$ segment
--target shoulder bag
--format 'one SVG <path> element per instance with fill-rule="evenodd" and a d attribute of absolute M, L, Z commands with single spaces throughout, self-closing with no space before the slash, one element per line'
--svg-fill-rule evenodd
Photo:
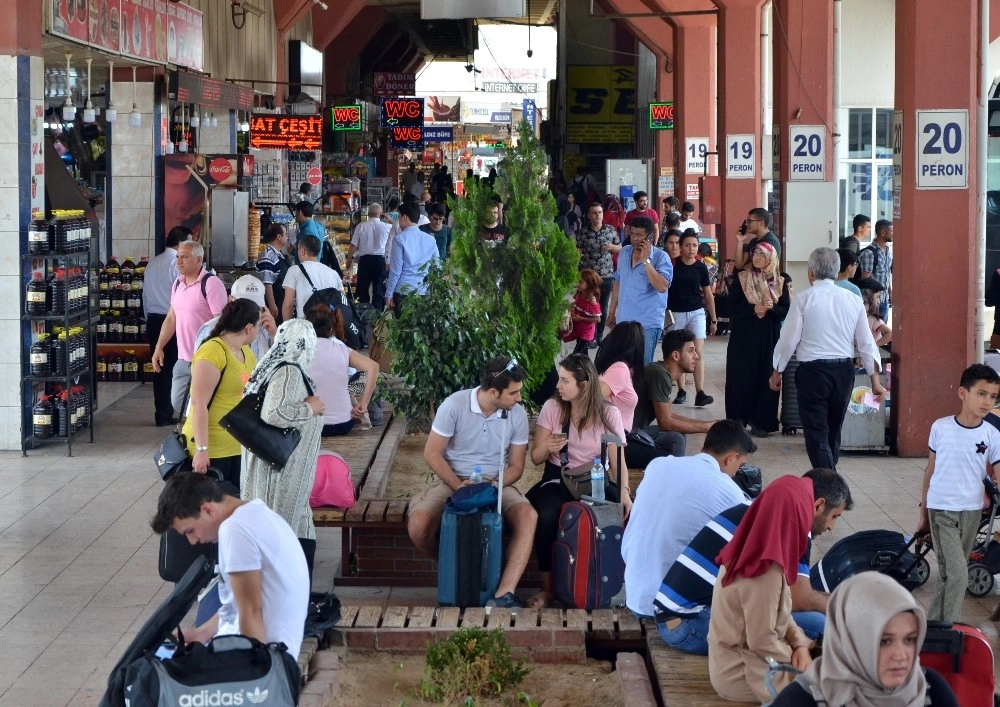
<path fill-rule="evenodd" d="M 183 400 L 180 417 L 174 429 L 167 435 L 154 455 L 154 461 L 163 481 L 167 481 L 177 472 L 188 466 L 190 462 L 190 458 L 188 454 L 186 438 L 181 431 L 187 415 L 188 403 L 190 395 L 190 384 Z M 218 388 L 218 383 L 208 402 L 209 409 Z M 226 369 L 224 365 L 222 372 Z"/>
<path fill-rule="evenodd" d="M 591 472 L 593 465 L 593 461 L 574 467 L 569 466 L 568 444 L 569 423 L 563 425 L 563 433 L 567 438 L 567 443 L 560 452 L 560 461 L 562 482 L 574 500 L 579 500 L 584 496 L 589 496 L 591 491 Z M 618 448 L 619 475 L 623 472 L 622 455 L 622 440 L 614 435 L 602 435 L 600 457 L 607 470 L 607 446 L 609 442 L 616 443 Z M 610 481 L 610 476 L 606 471 L 605 476 L 606 499 L 618 501 L 618 485 Z"/>
<path fill-rule="evenodd" d="M 301 431 L 294 427 L 283 428 L 268 424 L 261 419 L 261 412 L 270 380 L 256 392 L 245 395 L 236 406 L 221 419 L 219 424 L 245 448 L 270 466 L 273 471 L 282 469 L 301 440 Z M 286 365 L 295 366 L 301 373 L 309 395 L 313 395 L 313 391 L 308 383 L 304 372 L 298 365 L 286 362 L 279 365 L 276 369 Z"/>

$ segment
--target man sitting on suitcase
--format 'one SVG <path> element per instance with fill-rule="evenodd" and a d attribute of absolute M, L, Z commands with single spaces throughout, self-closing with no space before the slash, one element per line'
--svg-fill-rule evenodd
<path fill-rule="evenodd" d="M 240 634 L 252 637 L 264 643 L 282 642 L 293 657 L 299 656 L 309 600 L 309 576 L 304 555 L 297 537 L 285 520 L 259 500 L 246 501 L 228 494 L 212 478 L 196 473 L 180 473 L 168 481 L 159 497 L 157 512 L 149 525 L 159 535 L 172 528 L 193 543 L 218 542 L 219 592 L 222 605 L 217 615 L 198 628 L 185 633 L 185 640 L 206 642 L 217 635 Z"/>
<path fill-rule="evenodd" d="M 513 486 L 523 473 L 529 436 L 528 416 L 520 404 L 522 387 L 527 375 L 516 359 L 500 356 L 487 361 L 479 386 L 452 394 L 438 408 L 424 451 L 424 458 L 438 478 L 436 482 L 412 499 L 409 507 L 408 530 L 411 540 L 420 552 L 433 557 L 438 556 L 438 537 L 445 503 L 456 489 L 472 483 L 470 478 L 478 467 L 484 480 L 497 480 L 500 470 L 500 464 L 504 464 L 501 504 L 504 521 L 511 527 L 505 566 L 494 598 L 486 605 L 509 608 L 522 606 L 514 592 L 530 556 L 538 516 L 521 491 Z M 501 452 L 501 445 L 505 440 L 507 446 Z"/>

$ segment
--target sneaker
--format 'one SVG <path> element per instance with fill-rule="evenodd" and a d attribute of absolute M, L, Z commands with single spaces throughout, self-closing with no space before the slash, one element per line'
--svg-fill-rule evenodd
<path fill-rule="evenodd" d="M 687 395 L 685 389 L 679 389 L 677 394 L 674 400 L 673 399 L 673 404 L 680 405 L 684 404 L 687 399 Z"/>
<path fill-rule="evenodd" d="M 520 601 L 513 592 L 509 592 L 499 597 L 495 597 L 491 599 L 486 603 L 486 607 L 495 608 L 509 608 L 507 609 L 521 608 L 522 606 Z"/>
<path fill-rule="evenodd" d="M 703 391 L 698 391 L 696 395 L 694 405 L 700 407 L 712 404 L 714 401 L 714 397 L 707 394 Z"/>

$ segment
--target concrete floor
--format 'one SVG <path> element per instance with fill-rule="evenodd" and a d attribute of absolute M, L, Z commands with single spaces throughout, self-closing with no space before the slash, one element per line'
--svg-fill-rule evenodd
<path fill-rule="evenodd" d="M 95 444 L 74 444 L 74 457 L 66 457 L 63 445 L 53 445 L 28 453 L 0 452 L 0 706 L 97 704 L 110 670 L 143 621 L 170 592 L 171 586 L 161 581 L 156 572 L 158 540 L 147 526 L 162 484 L 150 459 L 168 429 L 152 426 L 152 387 L 139 386 L 96 416 Z M 856 504 L 834 531 L 815 540 L 814 562 L 837 540 L 861 529 L 888 528 L 911 533 L 917 519 L 917 504 L 925 460 L 850 455 L 841 460 L 841 472 L 849 479 Z M 784 473 L 801 473 L 808 468 L 802 435 L 759 440 L 759 452 L 751 459 L 764 470 L 766 482 Z M 434 603 L 434 589 L 344 588 L 337 591 L 344 603 L 396 604 Z M 677 412 L 700 417 L 721 417 L 726 338 L 718 338 L 707 343 L 708 391 L 717 401 L 703 411 L 687 405 Z M 329 587 L 339 563 L 339 538 L 335 529 L 320 532 L 316 584 Z M 995 644 L 998 632 L 988 618 L 1000 598 L 1000 588 L 984 599 L 966 598 L 963 620 L 982 628 Z M 923 603 L 928 603 L 937 576 L 932 553 L 932 579 L 913 594 Z M 687 446 L 691 454 L 700 448 L 701 438 L 692 435 Z"/>

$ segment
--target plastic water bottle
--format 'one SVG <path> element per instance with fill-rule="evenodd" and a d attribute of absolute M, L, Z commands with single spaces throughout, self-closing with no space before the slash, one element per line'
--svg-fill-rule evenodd
<path fill-rule="evenodd" d="M 470 481 L 473 483 L 479 483 L 483 481 L 482 468 L 481 466 L 476 466 L 473 472 L 470 477 Z"/>
<path fill-rule="evenodd" d="M 600 458 L 595 458 L 591 471 L 591 498 L 596 502 L 605 502 L 605 471 L 604 466 Z"/>

